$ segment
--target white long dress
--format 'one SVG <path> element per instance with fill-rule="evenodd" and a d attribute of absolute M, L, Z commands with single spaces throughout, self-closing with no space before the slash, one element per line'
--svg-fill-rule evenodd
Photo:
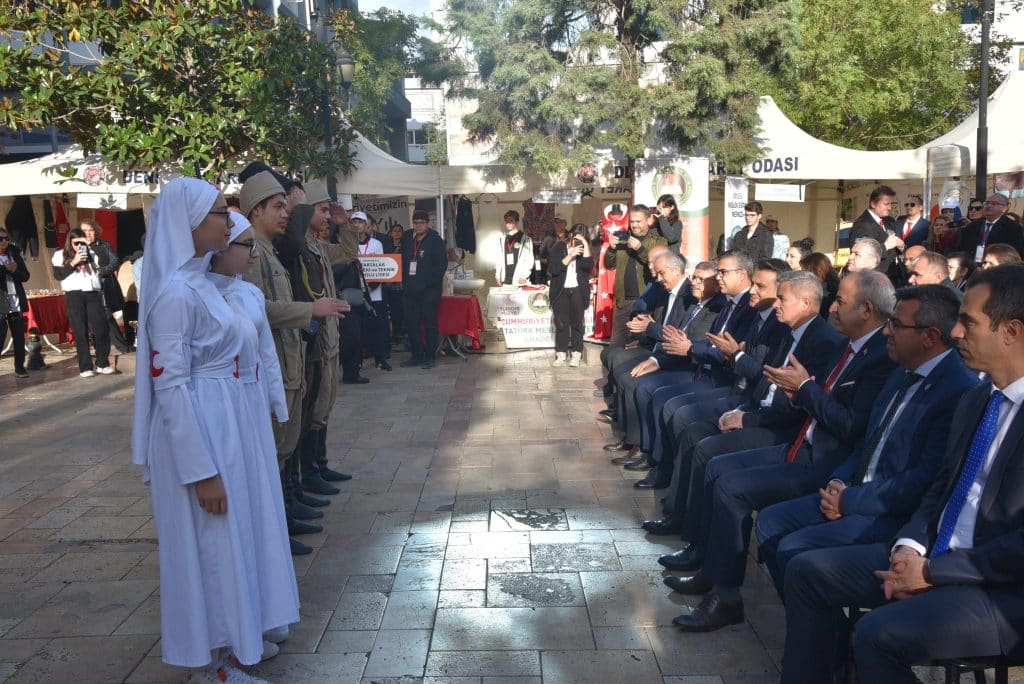
<path fill-rule="evenodd" d="M 230 303 L 206 277 L 203 259 L 193 259 L 180 269 L 153 303 L 147 332 L 150 344 L 150 369 L 154 390 L 149 426 L 149 470 L 154 514 L 160 546 L 162 655 L 166 663 L 186 667 L 207 666 L 213 649 L 228 648 L 243 665 L 256 664 L 262 656 L 262 632 L 299 621 L 298 598 L 285 521 L 278 471 L 268 416 L 267 390 L 256 378 L 260 366 L 259 335 L 250 318 Z M 227 496 L 227 513 L 213 516 L 199 506 L 193 483 L 220 474 Z"/>

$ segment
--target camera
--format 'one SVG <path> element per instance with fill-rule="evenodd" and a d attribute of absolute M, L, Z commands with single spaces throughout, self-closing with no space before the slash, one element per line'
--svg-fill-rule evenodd
<path fill-rule="evenodd" d="M 615 237 L 621 242 L 626 242 L 630 237 L 630 232 L 627 230 L 621 230 L 614 233 Z"/>

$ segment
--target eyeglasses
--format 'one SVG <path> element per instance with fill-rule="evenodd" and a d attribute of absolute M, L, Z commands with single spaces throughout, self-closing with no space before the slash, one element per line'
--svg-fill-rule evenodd
<path fill-rule="evenodd" d="M 890 331 L 895 332 L 904 329 L 908 329 L 921 330 L 930 328 L 933 326 L 910 324 L 905 324 L 891 317 L 887 320 L 886 325 Z"/>
<path fill-rule="evenodd" d="M 72 241 L 72 245 L 76 247 L 82 246 L 86 246 L 89 244 L 85 241 Z"/>
<path fill-rule="evenodd" d="M 904 207 L 909 208 L 918 206 L 917 203 L 911 202 L 909 203 L 905 203 Z"/>
<path fill-rule="evenodd" d="M 226 210 L 224 211 L 213 211 L 207 212 L 211 215 L 224 216 L 226 221 L 230 223 L 230 216 L 231 212 Z"/>
<path fill-rule="evenodd" d="M 982 205 L 973 205 L 969 206 L 969 211 L 978 211 L 983 209 Z"/>
<path fill-rule="evenodd" d="M 0 242 L 8 242 L 10 241 L 10 237 L 8 236 L 0 236 Z"/>
<path fill-rule="evenodd" d="M 741 268 L 725 269 L 720 268 L 715 271 L 719 274 L 724 277 L 727 273 L 734 272 L 742 270 Z"/>
<path fill-rule="evenodd" d="M 251 242 L 241 242 L 233 241 L 229 245 L 245 247 L 249 250 L 249 255 L 253 257 L 257 256 L 257 244 L 255 241 Z"/>
<path fill-rule="evenodd" d="M 1008 203 L 999 202 L 987 201 L 982 204 L 985 206 L 996 206 L 1000 207 L 1004 206 L 1008 206 Z"/>

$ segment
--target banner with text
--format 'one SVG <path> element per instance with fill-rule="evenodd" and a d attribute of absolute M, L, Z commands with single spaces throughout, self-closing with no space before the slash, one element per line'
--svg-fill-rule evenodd
<path fill-rule="evenodd" d="M 380 283 L 387 283 L 402 282 L 402 272 L 401 255 L 360 255 L 358 258 L 362 266 L 364 275 L 367 282 Z"/>
<path fill-rule="evenodd" d="M 548 289 L 530 291 L 526 290 L 507 290 L 503 288 L 490 288 L 487 305 L 487 315 L 503 332 L 506 347 L 510 349 L 517 348 L 551 348 L 555 347 L 553 314 L 550 305 Z M 585 311 L 584 320 L 584 336 L 593 335 L 593 306 L 588 306 Z"/>
<path fill-rule="evenodd" d="M 682 237 L 680 250 L 692 264 L 707 259 L 709 251 L 709 163 L 708 157 L 681 157 L 677 158 L 657 158 L 639 159 L 635 161 L 635 201 L 654 208 L 660 195 L 669 194 L 675 197 L 682 226 Z"/>
<path fill-rule="evenodd" d="M 748 182 L 746 178 L 732 177 L 725 178 L 724 198 L 725 202 L 724 221 L 725 248 L 728 249 L 733 235 L 745 226 L 744 207 L 748 200 Z"/>
<path fill-rule="evenodd" d="M 374 198 L 358 199 L 353 202 L 352 211 L 362 211 L 378 221 L 378 231 L 388 233 L 395 224 L 399 224 L 406 230 L 411 228 L 409 198 L 405 197 L 384 197 L 382 198 Z"/>

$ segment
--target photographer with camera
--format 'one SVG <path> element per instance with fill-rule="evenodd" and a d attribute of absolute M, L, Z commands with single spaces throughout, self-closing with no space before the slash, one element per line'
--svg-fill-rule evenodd
<path fill-rule="evenodd" d="M 615 301 L 612 323 L 612 330 L 609 343 L 614 346 L 623 346 L 629 338 L 628 324 L 632 311 L 632 305 L 653 278 L 649 273 L 648 264 L 649 250 L 657 245 L 667 246 L 667 240 L 651 230 L 649 220 L 650 212 L 647 206 L 639 204 L 630 207 L 629 218 L 630 231 L 620 231 L 610 234 L 609 247 L 604 256 L 604 268 L 615 271 L 614 297 Z"/>
<path fill-rule="evenodd" d="M 569 233 L 563 224 L 556 224 L 555 241 L 549 252 L 548 263 L 548 273 L 550 277 L 550 302 L 554 315 L 556 356 L 553 366 L 562 366 L 566 361 L 567 353 L 571 353 L 570 367 L 578 367 L 582 358 L 584 327 L 584 313 L 589 302 L 589 276 L 594 264 L 585 224 L 575 224 Z"/>
<path fill-rule="evenodd" d="M 109 328 L 102 298 L 99 255 L 90 249 L 84 231 L 80 228 L 73 228 L 68 232 L 64 248 L 54 253 L 52 260 L 54 277 L 60 281 L 65 297 L 69 322 L 75 338 L 78 364 L 81 378 L 92 377 L 97 373 L 106 375 L 113 374 L 114 370 L 109 364 L 110 341 Z M 89 334 L 93 336 L 96 355 L 95 371 L 89 348 Z"/>

